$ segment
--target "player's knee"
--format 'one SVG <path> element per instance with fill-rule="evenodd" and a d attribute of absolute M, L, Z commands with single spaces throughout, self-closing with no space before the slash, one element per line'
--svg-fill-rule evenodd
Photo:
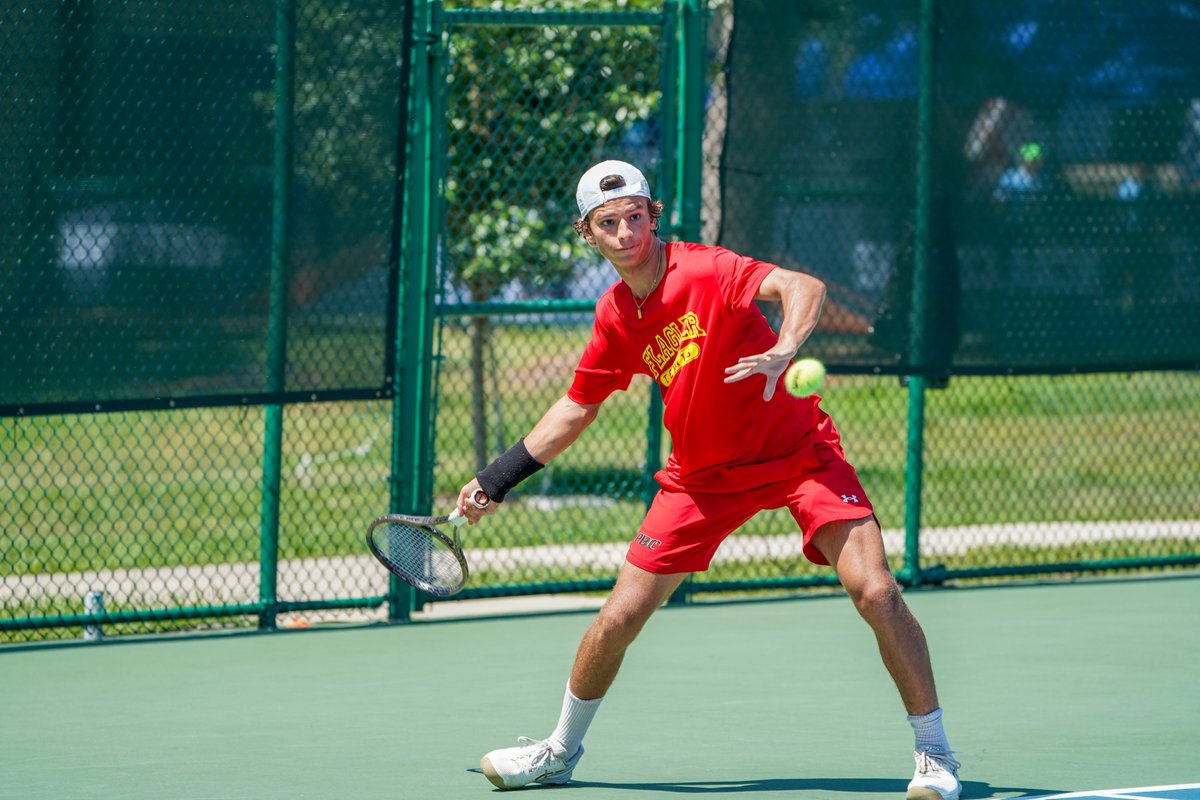
<path fill-rule="evenodd" d="M 604 606 L 596 620 L 597 633 L 601 636 L 603 641 L 619 645 L 626 645 L 633 641 L 647 621 L 649 614 L 636 605 L 608 603 Z"/>
<path fill-rule="evenodd" d="M 899 586 L 889 572 L 881 575 L 873 575 L 848 590 L 855 605 L 862 616 L 869 620 L 884 619 L 894 614 L 904 606 Z"/>

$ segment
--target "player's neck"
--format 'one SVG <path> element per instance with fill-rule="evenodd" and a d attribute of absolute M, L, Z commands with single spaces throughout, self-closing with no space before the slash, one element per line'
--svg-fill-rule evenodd
<path fill-rule="evenodd" d="M 657 288 L 664 274 L 666 264 L 665 243 L 656 238 L 654 246 L 651 251 L 651 256 L 641 263 L 628 274 L 621 276 L 636 299 L 643 299 L 651 294 Z"/>

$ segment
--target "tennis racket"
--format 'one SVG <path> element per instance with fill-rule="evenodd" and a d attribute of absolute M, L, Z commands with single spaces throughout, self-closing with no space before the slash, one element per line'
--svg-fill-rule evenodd
<path fill-rule="evenodd" d="M 458 539 L 458 528 L 467 520 L 456 508 L 451 514 L 438 516 L 382 515 L 373 520 L 367 531 L 367 543 L 373 555 L 391 572 L 409 584 L 431 595 L 443 597 L 455 594 L 464 586 L 469 577 L 469 568 Z M 491 499 L 480 489 L 471 499 L 478 508 L 486 508 Z M 438 528 L 449 524 L 449 535 Z"/>

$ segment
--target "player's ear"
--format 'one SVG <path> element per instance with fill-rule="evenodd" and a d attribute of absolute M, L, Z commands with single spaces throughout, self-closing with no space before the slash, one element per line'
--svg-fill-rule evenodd
<path fill-rule="evenodd" d="M 590 222 L 586 219 L 583 218 L 576 220 L 573 226 L 578 235 L 582 237 L 589 245 L 596 246 L 595 240 L 590 230 Z"/>

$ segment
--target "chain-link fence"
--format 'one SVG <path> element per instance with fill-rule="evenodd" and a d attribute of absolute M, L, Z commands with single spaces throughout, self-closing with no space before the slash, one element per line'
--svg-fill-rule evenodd
<path fill-rule="evenodd" d="M 723 144 L 705 187 L 720 191 L 719 221 L 710 234 L 729 246 L 819 274 L 831 289 L 824 320 L 807 348 L 848 375 L 901 375 L 908 394 L 896 396 L 896 379 L 835 377 L 825 403 L 842 422 L 850 456 L 866 474 L 893 552 L 908 552 L 903 573 L 926 579 L 1062 571 L 1081 565 L 1196 563 L 1200 468 L 1187 408 L 1195 402 L 1200 351 L 1200 272 L 1196 260 L 1200 197 L 1197 101 L 1200 63 L 1191 44 L 1200 31 L 1196 4 L 1087 2 L 778 4 L 765 0 L 736 0 L 710 30 L 710 51 L 724 51 Z"/>
<path fill-rule="evenodd" d="M 0 13 L 0 36 L 12 66 L 0 138 L 3 154 L 0 385 L 3 440 L 0 581 L 5 639 L 79 634 L 69 623 L 91 591 L 108 616 L 107 632 L 138 633 L 181 627 L 274 624 L 283 602 L 376 605 L 389 584 L 361 554 L 360 517 L 388 504 L 392 384 L 394 340 L 397 190 L 404 118 L 405 14 L 393 2 L 323 2 L 208 4 L 74 1 L 10 6 Z"/>
<path fill-rule="evenodd" d="M 0 13 L 0 38 L 15 65 L 3 124 L 2 312 L 0 637 L 6 640 L 406 616 L 422 604 L 367 557 L 361 533 L 377 512 L 444 510 L 472 473 L 523 434 L 564 390 L 590 329 L 592 302 L 616 277 L 572 232 L 574 179 L 596 159 L 615 156 L 641 164 L 668 210 L 663 232 L 711 241 L 821 277 L 831 289 L 823 323 L 806 348 L 831 367 L 824 398 L 875 505 L 893 566 L 908 583 L 1200 564 L 1198 482 L 1200 131 L 1195 4 L 1023 3 L 779 3 L 768 0 L 510 4 L 298 0 L 294 5 L 239 2 L 200 7 L 163 0 L 75 1 Z M 474 577 L 464 597 L 602 590 L 609 586 L 654 487 L 649 476 L 665 456 L 657 392 L 648 379 L 613 397 L 580 442 L 515 492 L 504 512 L 465 532 Z M 832 576 L 803 562 L 790 516 L 766 512 L 745 525 L 683 593 L 826 585 Z"/>

